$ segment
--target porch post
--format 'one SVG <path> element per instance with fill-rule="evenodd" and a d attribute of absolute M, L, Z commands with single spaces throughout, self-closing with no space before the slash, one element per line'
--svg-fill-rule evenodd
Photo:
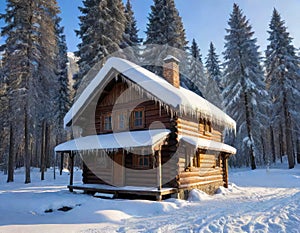
<path fill-rule="evenodd" d="M 223 153 L 222 156 L 223 175 L 224 187 L 227 188 L 228 188 L 228 163 L 227 154 Z"/>
<path fill-rule="evenodd" d="M 70 160 L 71 164 L 70 165 L 70 178 L 69 191 L 72 192 L 73 192 L 73 186 L 72 188 L 73 184 L 73 180 L 74 166 L 74 152 L 72 151 L 69 152 Z"/>
<path fill-rule="evenodd" d="M 61 156 L 60 160 L 61 158 L 60 163 L 60 175 L 62 175 L 63 166 L 64 158 L 64 152 L 59 153 L 61 154 Z"/>
<path fill-rule="evenodd" d="M 161 157 L 161 148 L 160 148 L 157 155 L 157 184 L 159 193 L 156 198 L 158 200 L 156 201 L 161 201 L 162 199 L 161 193 L 160 192 L 162 188 L 162 174 Z"/>

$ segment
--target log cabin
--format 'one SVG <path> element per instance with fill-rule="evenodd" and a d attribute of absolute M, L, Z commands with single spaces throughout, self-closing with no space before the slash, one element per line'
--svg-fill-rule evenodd
<path fill-rule="evenodd" d="M 211 194 L 220 186 L 228 187 L 228 158 L 236 153 L 236 149 L 224 143 L 224 131 L 229 130 L 235 130 L 236 125 L 235 121 L 218 108 L 200 96 L 180 86 L 179 60 L 172 56 L 168 56 L 164 59 L 163 72 L 163 77 L 158 76 L 151 72 L 129 61 L 114 57 L 109 59 L 91 81 L 74 103 L 64 119 L 64 127 L 72 129 L 76 137 L 55 147 L 55 152 L 61 155 L 68 154 L 71 161 L 70 182 L 68 186 L 70 190 L 79 189 L 89 192 L 109 193 L 118 196 L 127 195 L 152 196 L 159 200 L 168 197 L 186 198 L 190 190 L 196 188 Z M 82 184 L 73 184 L 73 170 L 74 158 L 78 154 L 83 161 Z"/>

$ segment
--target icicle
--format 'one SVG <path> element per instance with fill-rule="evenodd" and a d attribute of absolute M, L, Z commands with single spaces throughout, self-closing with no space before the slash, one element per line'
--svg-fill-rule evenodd
<path fill-rule="evenodd" d="M 161 110 L 162 106 L 163 105 L 159 104 L 159 115 L 161 118 Z"/>

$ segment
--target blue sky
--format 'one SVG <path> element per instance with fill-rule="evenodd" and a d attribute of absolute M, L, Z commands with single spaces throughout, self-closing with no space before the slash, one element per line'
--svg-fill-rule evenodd
<path fill-rule="evenodd" d="M 195 38 L 201 50 L 201 52 L 205 57 L 207 52 L 210 41 L 214 42 L 219 54 L 223 51 L 225 30 L 228 27 L 227 22 L 232 11 L 233 2 L 236 2 L 242 8 L 244 13 L 252 26 L 262 51 L 266 49 L 268 33 L 267 32 L 272 13 L 274 7 L 280 12 L 282 17 L 285 21 L 291 36 L 294 38 L 293 43 L 298 49 L 300 46 L 300 0 L 208 0 L 175 0 L 176 5 L 183 20 L 183 23 L 186 30 L 187 39 L 190 41 Z M 76 36 L 74 30 L 78 28 L 78 19 L 79 13 L 78 6 L 82 4 L 82 0 L 58 0 L 61 11 L 62 23 L 65 29 L 69 51 L 76 51 L 79 40 Z M 131 0 L 137 21 L 138 26 L 140 30 L 140 36 L 144 37 L 144 33 L 148 20 L 147 18 L 150 11 L 150 7 L 154 2 L 151 0 Z M 4 12 L 5 6 L 5 1 L 1 0 L 0 5 L 0 12 Z M 0 22 L 1 27 L 4 22 Z"/>

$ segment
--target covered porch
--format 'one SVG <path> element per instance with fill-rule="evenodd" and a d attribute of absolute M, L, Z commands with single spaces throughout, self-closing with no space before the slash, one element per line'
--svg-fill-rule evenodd
<path fill-rule="evenodd" d="M 66 153 L 69 157 L 70 165 L 70 181 L 68 187 L 71 192 L 75 189 L 93 193 L 97 192 L 111 194 L 117 197 L 124 195 L 129 195 L 148 196 L 155 197 L 156 200 L 161 200 L 163 196 L 173 194 L 177 192 L 177 188 L 162 188 L 162 176 L 161 153 L 161 147 L 166 139 L 170 131 L 165 129 L 157 129 L 153 130 L 149 130 L 121 132 L 110 134 L 94 135 L 83 137 L 68 141 L 55 147 L 55 152 L 61 155 L 61 159 Z M 132 154 L 136 152 L 143 155 L 144 151 L 154 161 L 152 169 L 143 170 L 127 169 L 125 158 L 128 151 Z M 74 157 L 79 154 L 84 163 L 83 178 L 83 184 L 73 185 L 74 169 Z M 126 175 L 129 170 L 131 182 L 127 182 Z M 91 178 L 86 171 L 100 179 Z M 136 185 L 133 179 L 138 181 Z M 62 167 L 59 169 L 62 171 Z"/>

